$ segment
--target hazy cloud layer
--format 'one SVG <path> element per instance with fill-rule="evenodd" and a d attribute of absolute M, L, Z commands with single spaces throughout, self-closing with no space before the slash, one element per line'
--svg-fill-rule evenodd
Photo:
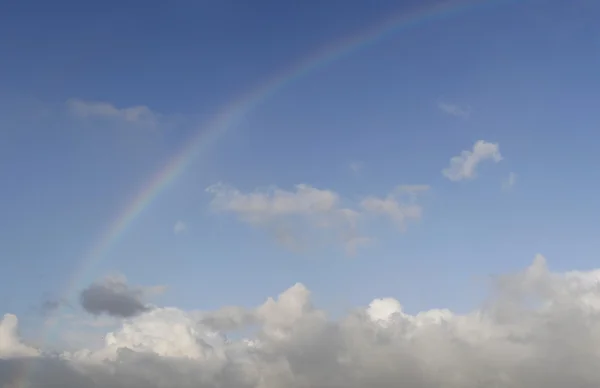
<path fill-rule="evenodd" d="M 342 244 L 348 253 L 353 253 L 357 246 L 369 242 L 370 238 L 362 234 L 360 225 L 368 216 L 377 215 L 393 220 L 401 229 L 405 228 L 408 220 L 415 220 L 420 218 L 422 210 L 417 201 L 418 194 L 427 190 L 428 186 L 399 186 L 395 191 L 384 197 L 368 196 L 358 203 L 343 200 L 339 194 L 332 190 L 316 188 L 306 184 L 297 184 L 292 192 L 275 187 L 265 190 L 257 190 L 245 193 L 233 187 L 218 183 L 206 189 L 213 197 L 211 207 L 215 212 L 236 214 L 242 222 L 269 230 L 280 243 L 292 247 L 297 247 L 325 240 Z"/>
<path fill-rule="evenodd" d="M 457 181 L 473 179 L 477 176 L 477 169 L 480 163 L 487 161 L 499 162 L 503 159 L 497 143 L 490 143 L 483 140 L 478 140 L 474 145 L 472 150 L 468 150 L 462 151 L 460 155 L 451 158 L 449 166 L 442 170 L 442 174 L 451 181 Z"/>
<path fill-rule="evenodd" d="M 309 290 L 300 283 L 253 309 L 227 307 L 214 312 L 194 313 L 172 308 L 157 308 L 125 321 L 121 328 L 107 334 L 103 348 L 64 353 L 58 356 L 40 355 L 38 350 L 26 345 L 17 337 L 17 318 L 7 314 L 0 325 L 0 387 L 40 387 L 59 386 L 67 388 L 112 387 L 227 387 L 282 388 L 445 387 L 460 388 L 493 387 L 530 388 L 597 387 L 600 383 L 600 294 L 600 271 L 553 273 L 548 270 L 543 257 L 538 256 L 530 267 L 516 274 L 501 276 L 495 279 L 496 289 L 485 307 L 463 315 L 444 309 L 428 310 L 412 315 L 403 311 L 401 303 L 393 298 L 376 299 L 367 306 L 359 307 L 339 320 L 328 319 L 326 313 L 313 306 Z M 246 338 L 230 339 L 224 331 L 254 324 L 257 330 Z"/>
<path fill-rule="evenodd" d="M 87 288 L 81 291 L 80 296 L 81 306 L 88 312 L 95 315 L 105 314 L 118 317 L 131 317 L 151 309 L 143 300 L 146 291 L 142 288 L 132 287 L 128 285 L 125 278 L 121 276 L 113 276 L 92 284 Z"/>

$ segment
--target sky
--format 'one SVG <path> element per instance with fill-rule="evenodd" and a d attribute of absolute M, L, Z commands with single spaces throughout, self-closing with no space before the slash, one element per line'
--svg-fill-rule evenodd
<path fill-rule="evenodd" d="M 181 386 L 276 387 L 396 386 L 400 380 L 412 387 L 463 386 L 597 386 L 600 376 L 593 366 L 599 356 L 591 344 L 600 344 L 600 293 L 596 288 L 600 204 L 599 135 L 600 2 L 541 0 L 323 2 L 235 1 L 118 2 L 34 1 L 9 2 L 0 13 L 0 271 L 0 387 L 26 380 L 34 387 L 46 385 L 50 376 L 62 386 L 140 386 L 168 384 L 151 374 L 161 370 Z M 122 369 L 116 376 L 104 370 L 117 361 Z M 560 361 L 582 356 L 579 364 Z"/>

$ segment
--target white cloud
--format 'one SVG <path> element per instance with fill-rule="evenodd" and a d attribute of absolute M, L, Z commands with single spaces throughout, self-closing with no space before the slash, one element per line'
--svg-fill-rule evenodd
<path fill-rule="evenodd" d="M 0 322 L 0 360 L 2 359 L 20 357 L 31 357 L 39 355 L 39 351 L 38 350 L 23 343 L 18 336 L 17 330 L 18 326 L 18 318 L 12 314 L 5 314 Z"/>
<path fill-rule="evenodd" d="M 111 103 L 99 101 L 87 101 L 79 99 L 69 99 L 66 103 L 68 111 L 73 115 L 80 118 L 99 118 L 115 120 L 131 124 L 138 124 L 153 127 L 158 125 L 160 120 L 159 116 L 146 106 L 141 105 L 123 108 L 118 108 Z"/>
<path fill-rule="evenodd" d="M 405 230 L 407 221 L 420 219 L 422 215 L 422 207 L 416 201 L 418 194 L 429 190 L 429 187 L 424 185 L 415 185 L 411 186 L 399 186 L 395 191 L 384 198 L 379 198 L 374 196 L 370 196 L 362 200 L 361 204 L 362 208 L 371 213 L 384 216 L 390 219 L 402 230 Z M 403 199 L 405 197 L 409 198 Z"/>
<path fill-rule="evenodd" d="M 180 220 L 176 222 L 173 228 L 173 233 L 177 235 L 178 234 L 180 234 L 186 231 L 187 229 L 187 224 Z"/>
<path fill-rule="evenodd" d="M 443 112 L 450 115 L 466 119 L 469 118 L 471 111 L 470 107 L 463 108 L 458 105 L 445 102 L 438 102 L 438 108 Z"/>
<path fill-rule="evenodd" d="M 172 307 L 155 309 L 125 321 L 120 328 L 107 333 L 102 348 L 63 353 L 60 358 L 39 354 L 34 363 L 15 358 L 0 360 L 0 386 L 59 386 L 67 388 L 99 387 L 207 387 L 255 388 L 304 387 L 358 388 L 372 386 L 387 388 L 402 386 L 428 388 L 457 387 L 597 387 L 600 383 L 600 287 L 600 270 L 559 273 L 550 272 L 543 257 L 538 255 L 531 266 L 520 272 L 495 279 L 496 291 L 487 306 L 467 313 L 458 313 L 445 309 L 432 309 L 409 315 L 393 297 L 378 298 L 337 320 L 332 319 L 312 304 L 310 291 L 301 284 L 296 284 L 275 298 L 269 298 L 256 308 L 230 307 L 212 312 L 188 312 Z M 232 339 L 225 331 L 249 324 L 256 325 L 256 330 L 246 338 Z M 14 317 L 9 319 L 10 334 L 0 344 L 22 344 L 16 336 Z M 30 357 L 40 353 L 25 346 Z M 204 324 L 212 316 L 212 325 Z"/>
<path fill-rule="evenodd" d="M 503 189 L 508 190 L 509 190 L 516 184 L 517 180 L 517 174 L 513 172 L 510 172 L 507 178 L 503 183 L 502 185 Z"/>
<path fill-rule="evenodd" d="M 245 194 L 231 187 L 219 184 L 208 187 L 207 191 L 215 196 L 211 206 L 216 210 L 237 212 L 247 222 L 259 224 L 280 216 L 303 215 L 320 215 L 345 210 L 338 208 L 340 199 L 338 194 L 329 190 L 321 190 L 305 184 L 296 185 L 295 191 L 287 191 L 275 188 L 262 192 L 257 191 Z"/>
<path fill-rule="evenodd" d="M 368 243 L 370 239 L 360 233 L 359 222 L 368 213 L 389 216 L 401 225 L 407 220 L 420 218 L 421 208 L 415 201 L 415 194 L 426 186 L 402 186 L 394 193 L 383 199 L 373 196 L 366 197 L 361 203 L 351 206 L 343 206 L 341 196 L 334 191 L 320 189 L 304 184 L 297 184 L 294 191 L 288 191 L 277 188 L 246 193 L 222 184 L 215 184 L 206 190 L 214 196 L 210 207 L 217 212 L 228 212 L 236 214 L 243 222 L 270 230 L 279 242 L 294 247 L 308 243 L 307 240 L 332 239 L 342 243 L 349 253 L 354 253 L 357 246 Z M 402 202 L 402 195 L 410 194 L 407 203 Z"/>
<path fill-rule="evenodd" d="M 477 168 L 480 163 L 489 160 L 496 162 L 500 162 L 502 159 L 498 143 L 490 143 L 483 140 L 478 140 L 474 145 L 471 151 L 468 150 L 462 151 L 460 155 L 452 157 L 450 161 L 450 165 L 446 168 L 442 170 L 443 175 L 452 181 L 458 181 L 475 178 L 477 175 Z"/>

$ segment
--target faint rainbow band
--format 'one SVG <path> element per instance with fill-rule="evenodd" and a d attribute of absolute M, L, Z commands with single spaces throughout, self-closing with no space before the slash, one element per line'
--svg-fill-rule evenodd
<path fill-rule="evenodd" d="M 227 104 L 206 124 L 201 127 L 172 159 L 162 168 L 138 191 L 87 253 L 72 276 L 65 289 L 63 295 L 67 300 L 75 292 L 81 288 L 88 275 L 125 233 L 125 232 L 152 202 L 181 175 L 196 157 L 213 144 L 218 137 L 234 126 L 249 112 L 265 100 L 292 82 L 313 71 L 367 46 L 392 33 L 438 19 L 446 18 L 467 11 L 500 2 L 504 0 L 453 0 L 437 2 L 433 5 L 408 12 L 393 15 L 361 33 L 326 46 L 280 73 L 268 79 L 265 83 Z"/>

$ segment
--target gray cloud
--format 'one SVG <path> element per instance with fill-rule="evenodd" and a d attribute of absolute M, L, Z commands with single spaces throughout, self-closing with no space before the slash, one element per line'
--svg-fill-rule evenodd
<path fill-rule="evenodd" d="M 136 288 L 132 288 L 128 286 L 124 278 L 116 277 L 103 279 L 103 281 L 94 283 L 80 292 L 80 301 L 83 308 L 88 312 L 95 315 L 106 314 L 118 317 L 131 317 L 147 311 L 150 309 L 142 300 L 144 293 L 142 289 Z"/>
<path fill-rule="evenodd" d="M 330 319 L 312 304 L 309 290 L 300 283 L 254 308 L 230 307 L 207 313 L 192 313 L 173 308 L 157 308 L 125 321 L 121 329 L 108 333 L 104 348 L 50 356 L 38 356 L 15 338 L 16 317 L 10 316 L 0 323 L 0 334 L 10 327 L 10 341 L 0 341 L 27 350 L 12 357 L 0 357 L 0 387 L 28 386 L 32 388 L 58 386 L 67 388 L 136 387 L 321 388 L 406 387 L 413 388 L 464 387 L 468 388 L 491 387 L 531 388 L 596 387 L 600 384 L 600 351 L 600 271 L 556 273 L 549 271 L 543 257 L 538 256 L 530 266 L 519 273 L 496 277 L 493 303 L 463 315 L 444 309 L 427 310 L 413 315 L 404 312 L 399 301 L 392 298 L 375 299 L 368 306 L 360 307 L 338 320 Z M 259 328 L 247 339 L 229 339 L 220 331 L 240 327 L 252 323 Z"/>
<path fill-rule="evenodd" d="M 248 325 L 252 324 L 256 322 L 256 318 L 254 314 L 241 307 L 235 306 L 227 306 L 216 311 L 203 314 L 199 322 L 217 331 L 226 331 L 235 330 Z"/>

